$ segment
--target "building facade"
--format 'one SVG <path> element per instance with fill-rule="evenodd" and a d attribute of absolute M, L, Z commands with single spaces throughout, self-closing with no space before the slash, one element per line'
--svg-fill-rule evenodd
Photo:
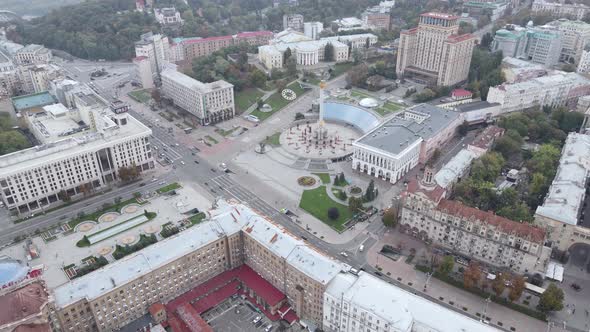
<path fill-rule="evenodd" d="M 59 104 L 44 106 L 40 112 L 23 114 L 28 127 L 41 144 L 30 148 L 0 156 L 0 197 L 2 201 L 11 212 L 20 215 L 46 209 L 63 201 L 67 198 L 93 191 L 101 190 L 119 178 L 118 172 L 121 167 L 136 167 L 139 172 L 150 170 L 154 165 L 149 139 L 152 131 L 127 113 L 113 114 L 106 103 L 103 108 L 96 103 L 97 97 L 80 93 L 75 99 L 76 109 L 68 109 Z"/>
<path fill-rule="evenodd" d="M 475 45 L 476 37 L 470 34 L 458 35 L 458 17 L 453 15 L 437 13 L 425 13 L 421 15 L 418 27 L 401 32 L 398 52 L 396 69 L 398 76 L 412 78 L 421 82 L 443 86 L 451 86 L 462 82 L 467 79 L 473 49 Z"/>
<path fill-rule="evenodd" d="M 179 107 L 197 117 L 202 124 L 216 123 L 233 118 L 235 114 L 234 96 L 233 85 L 222 80 L 210 83 L 202 83 L 184 74 L 177 71 L 175 65 L 168 64 L 166 69 L 161 73 L 162 81 L 162 90 L 165 96 L 169 98 Z"/>
<path fill-rule="evenodd" d="M 287 14 L 283 15 L 283 30 L 291 29 L 297 31 L 303 32 L 304 23 L 304 19 L 303 15 L 299 14 Z"/>
<path fill-rule="evenodd" d="M 532 13 L 536 15 L 539 14 L 548 14 L 556 18 L 567 18 L 575 20 L 582 20 L 589 11 L 590 7 L 583 4 L 566 3 L 558 2 L 551 2 L 543 0 L 535 0 L 532 4 Z"/>
<path fill-rule="evenodd" d="M 583 51 L 590 40 L 590 25 L 582 21 L 571 21 L 567 19 L 561 19 L 548 23 L 548 25 L 555 28 L 560 33 L 562 41 L 562 47 L 560 55 L 560 61 L 566 63 L 572 63 L 576 64 L 579 63 Z"/>
<path fill-rule="evenodd" d="M 453 252 L 498 268 L 511 270 L 520 273 L 544 273 L 550 257 L 551 249 L 545 246 L 545 231 L 527 223 L 513 221 L 496 215 L 490 211 L 484 211 L 464 205 L 460 202 L 445 199 L 445 190 L 439 187 L 433 182 L 432 173 L 426 172 L 423 181 L 412 180 L 408 185 L 403 201 L 402 216 L 400 220 L 400 231 L 407 233 Z"/>
<path fill-rule="evenodd" d="M 380 30 L 390 30 L 391 20 L 390 13 L 384 13 L 372 11 L 366 11 L 362 13 L 361 18 L 365 24 L 373 29 Z"/>
<path fill-rule="evenodd" d="M 323 23 L 321 22 L 305 22 L 304 25 L 304 35 L 313 40 L 316 40 L 320 38 L 320 34 L 323 30 Z"/>
<path fill-rule="evenodd" d="M 575 107 L 579 98 L 590 93 L 590 81 L 576 73 L 555 72 L 552 75 L 533 78 L 527 81 L 515 83 L 504 83 L 498 86 L 490 88 L 487 97 L 487 102 L 500 104 L 503 112 L 511 112 L 525 109 L 536 106 L 542 107 L 543 106 L 558 107 L 562 106 Z"/>
<path fill-rule="evenodd" d="M 168 37 L 150 32 L 145 34 L 141 35 L 141 40 L 135 43 L 135 51 L 136 57 L 141 57 L 145 56 L 149 60 L 153 77 L 159 78 L 159 74 L 162 70 L 166 62 L 170 60 L 170 45 Z"/>
<path fill-rule="evenodd" d="M 578 73 L 584 74 L 589 73 L 590 73 L 590 50 L 586 49 L 585 48 L 582 52 L 576 71 Z"/>
<path fill-rule="evenodd" d="M 31 44 L 18 50 L 14 55 L 15 60 L 17 64 L 21 65 L 38 64 L 44 64 L 48 63 L 52 58 L 52 52 L 48 49 L 41 45 Z"/>
<path fill-rule="evenodd" d="M 154 14 L 157 22 L 164 26 L 177 25 L 182 25 L 183 23 L 180 12 L 173 7 L 167 8 L 154 8 Z"/>
<path fill-rule="evenodd" d="M 133 61 L 135 68 L 135 76 L 144 89 L 150 89 L 154 87 L 154 83 L 152 70 L 150 61 L 147 56 L 140 56 L 133 59 Z"/>
<path fill-rule="evenodd" d="M 394 183 L 398 181 L 413 168 L 420 163 L 425 163 L 432 155 L 436 149 L 443 145 L 454 136 L 456 129 L 462 122 L 462 116 L 458 113 L 440 108 L 427 104 L 419 104 L 404 110 L 362 136 L 353 143 L 352 165 L 353 169 L 385 180 Z"/>

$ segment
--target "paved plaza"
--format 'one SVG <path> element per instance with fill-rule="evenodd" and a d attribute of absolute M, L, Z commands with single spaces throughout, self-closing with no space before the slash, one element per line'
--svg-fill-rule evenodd
<path fill-rule="evenodd" d="M 286 130 L 281 134 L 280 139 L 281 147 L 290 153 L 298 157 L 320 159 L 339 158 L 352 153 L 352 142 L 360 136 L 355 130 L 349 127 L 345 127 L 332 123 L 325 123 L 321 131 L 319 123 L 304 124 L 298 124 Z"/>
<path fill-rule="evenodd" d="M 80 265 L 82 260 L 90 256 L 105 256 L 110 262 L 116 245 L 130 245 L 136 243 L 139 239 L 140 234 L 159 234 L 162 225 L 171 222 L 175 222 L 186 218 L 185 212 L 195 208 L 206 212 L 211 206 L 211 201 L 190 187 L 186 187 L 177 190 L 177 195 L 172 196 L 162 195 L 150 199 L 143 205 L 133 204 L 125 206 L 118 212 L 108 212 L 99 217 L 97 222 L 89 220 L 78 224 L 69 235 L 58 234 L 56 239 L 46 242 L 39 236 L 33 237 L 32 242 L 38 249 L 40 257 L 29 261 L 30 266 L 44 265 L 45 269 L 43 275 L 48 287 L 53 288 L 69 281 L 62 268 L 74 264 Z M 126 221 L 143 215 L 145 210 L 158 213 L 154 219 L 137 225 L 122 232 L 118 232 L 87 247 L 79 247 L 75 244 L 82 239 L 85 235 L 89 237 L 94 234 L 98 236 L 110 231 L 112 226 L 127 225 Z M 23 242 L 0 250 L 0 256 L 5 255 L 26 262 L 28 253 Z M 105 228 L 110 230 L 104 232 Z"/>

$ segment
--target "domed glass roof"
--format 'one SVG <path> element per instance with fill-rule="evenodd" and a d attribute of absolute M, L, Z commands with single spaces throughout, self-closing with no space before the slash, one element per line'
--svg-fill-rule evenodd
<path fill-rule="evenodd" d="M 6 258 L 0 258 L 0 286 L 5 286 L 12 282 L 17 282 L 25 278 L 30 268 L 18 260 L 4 257 Z"/>

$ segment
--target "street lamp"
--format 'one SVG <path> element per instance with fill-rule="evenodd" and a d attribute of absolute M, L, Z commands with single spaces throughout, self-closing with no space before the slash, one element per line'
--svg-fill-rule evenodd
<path fill-rule="evenodd" d="M 486 318 L 487 314 L 487 310 L 488 306 L 491 301 L 491 298 L 489 297 L 484 301 L 485 303 L 482 317 L 480 321 L 480 322 L 484 322 L 484 321 Z"/>

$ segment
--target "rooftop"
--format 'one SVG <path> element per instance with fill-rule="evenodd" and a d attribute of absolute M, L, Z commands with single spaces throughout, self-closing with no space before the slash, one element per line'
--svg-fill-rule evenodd
<path fill-rule="evenodd" d="M 11 98 L 16 111 L 21 112 L 32 108 L 45 106 L 46 105 L 54 104 L 57 102 L 53 96 L 49 92 L 45 91 L 39 93 L 21 96 Z"/>
<path fill-rule="evenodd" d="M 563 148 L 559 166 L 554 179 L 545 198 L 543 205 L 537 207 L 536 215 L 548 218 L 571 225 L 577 225 L 579 213 L 584 200 L 586 188 L 586 183 L 590 169 L 590 136 L 576 133 L 570 133 Z"/>
<path fill-rule="evenodd" d="M 343 298 L 351 303 L 353 307 L 361 308 L 384 319 L 393 326 L 394 330 L 407 331 L 431 331 L 450 332 L 471 331 L 486 332 L 497 331 L 495 328 L 444 307 L 421 297 L 408 292 L 362 271 L 357 275 L 349 273 L 339 273 L 328 286 L 326 293 L 331 296 L 338 299 Z"/>
<path fill-rule="evenodd" d="M 419 104 L 406 109 L 405 111 L 397 114 L 386 121 L 357 140 L 354 144 L 360 144 L 372 147 L 386 152 L 392 154 L 400 154 L 408 148 L 423 141 L 429 139 L 448 126 L 459 117 L 458 113 L 450 111 L 428 104 Z M 406 112 L 416 114 L 424 119 L 420 122 L 403 116 Z"/>
<path fill-rule="evenodd" d="M 0 296 L 0 318 L 0 329 L 4 325 L 22 320 L 34 315 L 40 314 L 43 308 L 48 303 L 48 296 L 42 284 L 37 282 L 33 282 L 23 287 Z"/>
<path fill-rule="evenodd" d="M 184 86 L 188 88 L 196 90 L 202 93 L 206 93 L 211 92 L 218 89 L 231 88 L 234 86 L 226 81 L 221 80 L 209 83 L 204 83 L 194 79 L 193 78 L 182 73 L 177 71 L 176 68 L 166 68 L 162 71 L 161 75 L 163 78 L 167 78 Z"/>
<path fill-rule="evenodd" d="M 468 145 L 471 146 L 486 150 L 489 150 L 497 138 L 503 135 L 505 130 L 497 126 L 491 126 L 487 127 L 473 142 Z"/>
<path fill-rule="evenodd" d="M 420 16 L 424 17 L 428 17 L 441 19 L 450 20 L 454 20 L 459 18 L 458 16 L 450 14 L 433 12 L 428 12 L 420 15 Z"/>
<path fill-rule="evenodd" d="M 466 149 L 462 149 L 448 162 L 436 173 L 434 178 L 437 184 L 443 188 L 447 188 L 458 180 L 465 172 L 470 166 L 472 161 L 477 158 L 477 154 L 473 152 Z"/>
<path fill-rule="evenodd" d="M 476 101 L 474 102 L 468 103 L 455 106 L 455 110 L 459 112 L 468 112 L 475 111 L 488 108 L 493 107 L 500 105 L 499 103 L 490 103 L 486 101 Z"/>

